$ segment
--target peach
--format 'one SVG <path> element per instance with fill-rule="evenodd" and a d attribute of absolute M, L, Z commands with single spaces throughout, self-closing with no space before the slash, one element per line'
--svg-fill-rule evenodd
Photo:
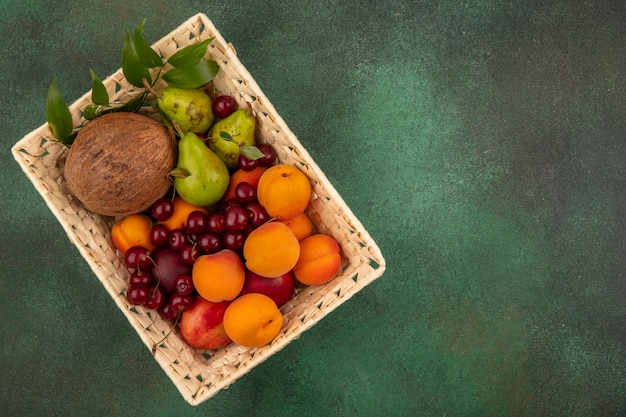
<path fill-rule="evenodd" d="M 236 343 L 245 347 L 260 347 L 269 343 L 279 334 L 283 321 L 283 317 L 275 302 L 267 296 L 259 293 L 251 293 L 242 295 L 230 303 L 224 315 L 224 327 L 227 335 Z"/>
<path fill-rule="evenodd" d="M 193 263 L 192 276 L 194 287 L 200 296 L 212 302 L 230 301 L 236 298 L 240 293 L 243 287 L 245 280 L 245 269 L 242 261 L 238 254 L 230 249 L 224 249 L 216 253 L 202 255 Z"/>
<path fill-rule="evenodd" d="M 333 279 L 338 273 L 341 268 L 341 262 L 340 247 L 337 241 L 332 237 L 328 235 L 318 233 L 310 236 L 304 239 L 300 242 L 300 256 L 293 270 L 295 276 L 298 281 L 306 285 L 317 285 L 326 283 Z"/>
<path fill-rule="evenodd" d="M 157 247 L 150 241 L 150 232 L 152 225 L 152 220 L 147 216 L 143 214 L 131 214 L 115 222 L 111 230 L 111 234 L 112 240 L 115 246 L 120 252 L 125 253 L 130 247 L 137 246 L 141 246 L 151 251 Z"/>
<path fill-rule="evenodd" d="M 280 222 L 268 222 L 253 230 L 247 237 L 244 243 L 243 250 L 243 254 L 245 261 L 245 265 L 249 270 L 267 278 L 274 278 L 279 277 L 291 270 L 295 266 L 300 254 L 300 246 L 296 237 L 288 226 Z"/>
<path fill-rule="evenodd" d="M 230 303 L 229 301 L 214 303 L 207 300 L 202 297 L 198 297 L 190 309 L 183 312 L 180 319 L 180 333 L 186 343 L 195 348 L 200 349 L 216 349 L 224 346 L 232 341 L 225 332 L 223 321 L 224 314 Z"/>
<path fill-rule="evenodd" d="M 284 220 L 292 218 L 305 211 L 311 199 L 312 187 L 309 178 L 301 171 L 293 165 L 281 164 L 269 167 L 261 176 L 257 188 L 257 197 L 259 202 L 266 210 L 270 217 Z"/>

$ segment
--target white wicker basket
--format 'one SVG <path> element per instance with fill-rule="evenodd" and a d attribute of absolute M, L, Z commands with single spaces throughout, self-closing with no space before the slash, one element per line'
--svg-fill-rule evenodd
<path fill-rule="evenodd" d="M 233 95 L 240 105 L 250 101 L 257 118 L 257 139 L 274 145 L 281 162 L 297 165 L 312 181 L 314 194 L 308 212 L 319 232 L 330 234 L 339 241 L 345 260 L 345 267 L 339 276 L 326 285 L 301 288 L 297 295 L 281 308 L 285 318 L 281 333 L 269 346 L 251 349 L 232 344 L 214 351 L 200 351 L 189 347 L 175 331 L 157 348 L 154 357 L 189 404 L 196 405 L 208 399 L 294 340 L 361 289 L 384 273 L 385 262 L 379 248 L 287 126 L 237 57 L 234 47 L 225 41 L 205 14 L 196 14 L 152 46 L 166 58 L 188 44 L 215 37 L 209 48 L 208 57 L 217 62 L 220 68 L 218 75 L 211 83 L 212 93 Z M 115 219 L 90 213 L 68 195 L 63 176 L 63 165 L 68 149 L 54 140 L 48 125 L 44 124 L 16 143 L 12 149 L 14 157 L 60 223 L 70 239 L 149 349 L 170 331 L 171 325 L 154 312 L 129 305 L 124 295 L 128 284 L 129 271 L 120 261 L 111 243 L 110 227 Z M 140 93 L 125 80 L 121 69 L 103 81 L 111 98 L 126 101 Z M 91 90 L 69 106 L 75 126 L 83 125 L 82 110 L 90 102 Z"/>

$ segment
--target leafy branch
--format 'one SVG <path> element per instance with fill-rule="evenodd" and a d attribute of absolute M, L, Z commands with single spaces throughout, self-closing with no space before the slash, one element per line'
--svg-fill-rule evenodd
<path fill-rule="evenodd" d="M 125 36 L 122 50 L 121 65 L 124 76 L 130 84 L 142 90 L 140 95 L 125 103 L 119 102 L 111 102 L 106 87 L 94 71 L 90 69 L 92 84 L 91 104 L 87 105 L 83 111 L 84 119 L 91 120 L 106 113 L 117 112 L 136 112 L 142 107 L 152 87 L 161 79 L 173 87 L 189 89 L 198 88 L 212 80 L 220 69 L 215 61 L 203 59 L 213 38 L 191 44 L 179 50 L 166 60 L 152 48 L 144 38 L 143 31 L 146 20 L 145 18 L 132 34 L 128 31 Z M 57 80 L 55 77 L 49 88 L 46 105 L 46 119 L 55 138 L 65 145 L 70 146 L 76 136 L 69 108 L 56 87 Z"/>

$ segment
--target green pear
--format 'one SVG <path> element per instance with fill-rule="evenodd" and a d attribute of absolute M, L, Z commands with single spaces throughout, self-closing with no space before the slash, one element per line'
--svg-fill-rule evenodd
<path fill-rule="evenodd" d="M 227 167 L 231 169 L 236 169 L 238 165 L 238 160 L 240 153 L 240 147 L 251 147 L 255 145 L 255 133 L 256 121 L 255 117 L 249 109 L 242 108 L 235 111 L 225 118 L 215 122 L 208 132 L 207 138 L 208 146 L 225 162 Z"/>
<path fill-rule="evenodd" d="M 169 173 L 174 179 L 174 186 L 178 195 L 190 204 L 198 206 L 209 206 L 219 201 L 225 193 L 229 184 L 229 172 L 224 162 L 212 151 L 206 145 L 195 133 L 187 132 L 178 142 L 178 158 L 177 167 Z"/>
<path fill-rule="evenodd" d="M 166 118 L 171 122 L 176 122 L 184 132 L 190 132 L 203 134 L 207 132 L 214 121 L 214 116 L 212 108 L 212 100 L 205 92 L 199 89 L 184 89 L 172 87 L 167 87 L 158 94 L 157 104 L 159 109 Z"/>

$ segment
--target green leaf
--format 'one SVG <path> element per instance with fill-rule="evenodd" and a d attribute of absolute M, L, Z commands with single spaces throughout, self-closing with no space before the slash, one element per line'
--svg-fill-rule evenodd
<path fill-rule="evenodd" d="M 201 61 L 192 66 L 181 66 L 173 68 L 165 73 L 162 78 L 172 87 L 187 89 L 191 89 L 200 87 L 212 80 L 218 72 L 219 68 L 216 62 L 210 60 L 208 61 Z"/>
<path fill-rule="evenodd" d="M 146 22 L 145 18 L 141 23 L 136 29 L 134 33 L 134 43 L 137 54 L 140 60 L 146 67 L 151 68 L 158 67 L 162 67 L 164 64 L 162 57 L 151 47 L 145 39 L 143 35 L 143 27 Z"/>
<path fill-rule="evenodd" d="M 142 94 L 129 101 L 123 105 L 123 106 L 116 109 L 115 111 L 131 112 L 135 112 L 140 109 L 144 102 L 149 92 L 145 91 Z"/>
<path fill-rule="evenodd" d="M 124 75 L 129 82 L 136 87 L 140 88 L 144 88 L 143 79 L 146 78 L 150 84 L 151 82 L 151 78 L 149 68 L 141 62 L 141 60 L 138 55 L 135 45 L 130 35 L 130 32 L 127 32 L 125 38 L 122 51 L 122 68 Z"/>
<path fill-rule="evenodd" d="M 91 97 L 92 103 L 105 106 L 109 104 L 109 97 L 106 88 L 102 82 L 97 76 L 94 71 L 90 69 L 90 72 L 92 80 L 92 93 Z"/>
<path fill-rule="evenodd" d="M 213 41 L 214 37 L 212 37 L 204 41 L 188 45 L 175 53 L 166 61 L 174 67 L 183 66 L 193 66 L 199 63 L 206 54 L 207 53 L 208 45 Z"/>
<path fill-rule="evenodd" d="M 221 138 L 227 141 L 233 141 L 233 139 L 229 132 L 224 131 L 220 131 L 219 134 Z"/>
<path fill-rule="evenodd" d="M 239 149 L 240 153 L 250 160 L 256 160 L 261 158 L 264 156 L 263 152 L 259 150 L 256 146 L 251 146 L 243 145 L 245 146 L 240 146 Z"/>
<path fill-rule="evenodd" d="M 46 119 L 54 137 L 58 139 L 61 143 L 66 144 L 72 133 L 73 125 L 72 116 L 66 103 L 60 94 L 56 86 L 57 78 L 55 77 L 50 86 L 47 97 L 46 108 Z"/>

